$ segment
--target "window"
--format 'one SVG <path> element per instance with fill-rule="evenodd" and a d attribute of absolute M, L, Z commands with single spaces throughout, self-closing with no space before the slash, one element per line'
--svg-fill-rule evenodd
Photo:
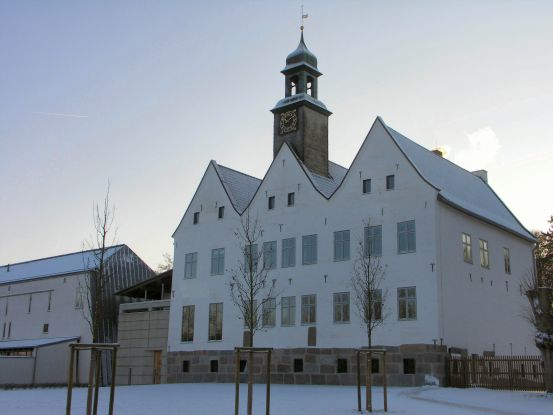
<path fill-rule="evenodd" d="M 387 176 L 386 177 L 386 190 L 393 190 L 395 187 L 395 176 L 393 175 L 389 175 Z"/>
<path fill-rule="evenodd" d="M 273 298 L 267 298 L 262 304 L 262 323 L 263 327 L 274 327 L 276 318 L 276 300 Z"/>
<path fill-rule="evenodd" d="M 382 225 L 377 226 L 371 226 L 365 227 L 365 256 L 382 256 Z"/>
<path fill-rule="evenodd" d="M 371 373 L 378 374 L 379 372 L 379 359 L 375 358 L 374 358 L 372 359 L 371 360 Z"/>
<path fill-rule="evenodd" d="M 344 292 L 342 293 L 334 293 L 333 298 L 334 296 L 334 323 L 346 323 L 350 321 L 350 292 Z"/>
<path fill-rule="evenodd" d="M 294 372 L 297 373 L 302 373 L 303 371 L 303 359 L 299 358 L 295 358 L 297 359 L 294 359 Z"/>
<path fill-rule="evenodd" d="M 302 315 L 301 320 L 302 324 L 312 324 L 316 323 L 316 295 L 315 294 L 311 295 L 305 295 L 301 297 L 302 307 Z"/>
<path fill-rule="evenodd" d="M 184 360 L 182 363 L 182 372 L 186 373 L 189 372 L 190 372 L 190 361 L 188 360 Z"/>
<path fill-rule="evenodd" d="M 222 340 L 223 308 L 223 303 L 210 303 L 209 306 L 209 327 L 208 340 Z"/>
<path fill-rule="evenodd" d="M 406 374 L 415 374 L 416 372 L 416 366 L 415 359 L 413 358 L 406 358 L 404 359 L 403 360 L 403 373 Z"/>
<path fill-rule="evenodd" d="M 295 202 L 295 193 L 291 192 L 293 193 L 288 193 L 287 200 L 287 204 L 290 208 L 290 206 L 294 206 Z"/>
<path fill-rule="evenodd" d="M 47 310 L 48 312 L 51 311 L 52 299 L 52 292 L 50 292 L 52 291 L 48 292 L 48 303 Z"/>
<path fill-rule="evenodd" d="M 295 262 L 296 238 L 288 238 L 282 240 L 282 266 L 283 268 L 287 267 L 291 267 L 295 266 Z"/>
<path fill-rule="evenodd" d="M 193 224 L 197 224 L 199 223 L 200 213 L 201 212 L 194 212 L 193 219 Z"/>
<path fill-rule="evenodd" d="M 194 329 L 195 305 L 188 305 L 183 307 L 182 316 L 181 341 L 182 342 L 192 342 L 194 337 Z"/>
<path fill-rule="evenodd" d="M 247 360 L 240 360 L 240 373 L 241 373 L 245 372 L 247 365 Z"/>
<path fill-rule="evenodd" d="M 510 256 L 510 252 L 509 248 L 504 247 L 503 249 L 504 259 L 504 265 L 505 273 L 507 274 L 511 274 L 511 267 Z"/>
<path fill-rule="evenodd" d="M 416 287 L 408 287 L 404 288 L 398 288 L 398 316 L 400 320 L 415 320 L 417 316 L 416 303 Z"/>
<path fill-rule="evenodd" d="M 347 359 L 346 359 L 341 358 L 337 359 L 337 373 L 347 373 L 348 371 Z"/>
<path fill-rule="evenodd" d="M 403 222 L 399 222 L 397 225 L 398 251 L 398 253 L 411 253 L 416 251 L 416 242 L 415 221 L 413 220 Z"/>
<path fill-rule="evenodd" d="M 220 206 L 218 209 L 218 219 L 222 219 L 224 218 L 224 214 L 225 208 L 224 206 Z"/>
<path fill-rule="evenodd" d="M 184 278 L 188 279 L 192 278 L 196 278 L 197 268 L 197 253 L 189 253 L 185 255 L 185 267 Z"/>
<path fill-rule="evenodd" d="M 275 207 L 275 196 L 270 196 L 268 199 L 268 208 L 269 210 L 273 210 Z"/>
<path fill-rule="evenodd" d="M 265 269 L 275 269 L 277 261 L 277 242 L 275 241 L 263 242 L 263 261 Z"/>
<path fill-rule="evenodd" d="M 372 315 L 370 320 L 373 321 L 382 320 L 382 290 L 380 289 L 374 289 L 376 290 L 372 290 L 372 304 L 371 302 Z"/>
<path fill-rule="evenodd" d="M 31 313 L 32 305 L 32 294 L 30 294 L 29 297 L 28 301 L 28 305 L 27 312 L 30 313 Z"/>
<path fill-rule="evenodd" d="M 244 257 L 245 271 L 252 274 L 256 272 L 258 263 L 258 257 L 257 244 L 250 245 L 246 245 L 244 248 Z"/>
<path fill-rule="evenodd" d="M 304 265 L 317 264 L 317 234 L 313 235 L 302 236 L 302 264 Z"/>
<path fill-rule="evenodd" d="M 488 242 L 485 240 L 480 239 L 479 241 L 480 253 L 480 262 L 481 266 L 485 268 L 490 268 L 489 259 Z"/>
<path fill-rule="evenodd" d="M 49 325 L 50 324 L 47 323 L 43 324 L 43 328 L 42 333 L 47 334 L 49 330 Z"/>
<path fill-rule="evenodd" d="M 350 259 L 350 230 L 340 231 L 334 232 L 334 261 L 344 261 Z"/>
<path fill-rule="evenodd" d="M 471 238 L 470 234 L 462 233 L 462 239 L 463 257 L 464 261 L 468 263 L 472 263 L 472 253 Z"/>
<path fill-rule="evenodd" d="M 83 309 L 83 289 L 79 282 L 76 290 L 75 301 L 75 309 Z"/>
<path fill-rule="evenodd" d="M 211 275 L 220 275 L 224 274 L 225 248 L 219 248 L 217 249 L 212 249 L 211 254 Z"/>
<path fill-rule="evenodd" d="M 288 297 L 281 297 L 281 326 L 295 326 L 296 300 L 296 296 L 290 296 Z"/>
<path fill-rule="evenodd" d="M 210 372 L 214 373 L 218 372 L 218 360 L 211 360 L 210 363 Z"/>
<path fill-rule="evenodd" d="M 363 194 L 366 194 L 371 193 L 371 179 L 364 179 L 362 182 L 362 190 Z"/>

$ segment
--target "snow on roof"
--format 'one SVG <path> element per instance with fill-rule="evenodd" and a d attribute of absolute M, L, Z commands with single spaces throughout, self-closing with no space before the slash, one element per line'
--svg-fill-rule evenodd
<path fill-rule="evenodd" d="M 239 172 L 230 168 L 219 165 L 213 161 L 213 164 L 233 205 L 239 214 L 243 212 L 249 204 L 260 184 L 261 180 L 252 176 Z"/>
<path fill-rule="evenodd" d="M 48 338 L 36 339 L 16 340 L 0 341 L 0 350 L 5 349 L 33 348 L 56 344 L 61 343 L 72 341 L 79 339 L 79 336 L 75 336 L 71 337 L 62 337 Z"/>
<path fill-rule="evenodd" d="M 345 168 L 329 160 L 329 177 L 322 176 L 315 173 L 306 168 L 306 171 L 310 174 L 312 178 L 312 182 L 319 192 L 323 194 L 326 198 L 330 198 L 330 197 L 340 185 L 348 170 Z"/>
<path fill-rule="evenodd" d="M 85 271 L 94 267 L 95 260 L 94 253 L 99 250 L 89 250 L 29 261 L 1 266 L 0 267 L 0 284 L 9 283 L 23 280 L 53 276 L 81 272 Z M 125 245 L 115 245 L 106 250 L 107 259 Z"/>
<path fill-rule="evenodd" d="M 389 127 L 382 120 L 382 123 L 390 135 L 423 178 L 438 190 L 440 199 L 445 202 L 491 222 L 515 233 L 527 239 L 534 239 L 530 232 L 526 230 L 495 193 L 487 183 L 477 176 L 448 160 L 433 153 Z"/>

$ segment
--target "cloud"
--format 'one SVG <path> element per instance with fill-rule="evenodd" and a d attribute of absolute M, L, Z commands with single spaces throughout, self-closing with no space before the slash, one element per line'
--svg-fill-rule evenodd
<path fill-rule="evenodd" d="M 453 161 L 457 164 L 470 171 L 489 168 L 489 166 L 495 162 L 498 152 L 501 147 L 500 142 L 495 132 L 489 127 L 485 127 L 477 130 L 471 133 L 466 134 L 468 147 L 462 149 L 454 154 Z"/>
<path fill-rule="evenodd" d="M 88 115 L 80 114 L 61 113 L 47 112 L 33 112 L 36 114 L 52 116 L 70 118 L 86 118 L 90 117 Z"/>

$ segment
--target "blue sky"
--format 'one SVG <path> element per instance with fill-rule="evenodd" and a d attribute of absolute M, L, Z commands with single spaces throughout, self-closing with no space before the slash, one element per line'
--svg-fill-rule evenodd
<path fill-rule="evenodd" d="M 120 1 L 0 1 L 0 262 L 4 264 L 79 250 L 92 229 L 91 204 L 102 199 L 110 179 L 120 242 L 127 244 L 155 268 L 164 252 L 172 252 L 172 235 L 210 159 L 261 178 L 272 160 L 272 106 L 285 94 L 281 71 L 286 55 L 296 47 L 299 37 L 301 1 L 250 2 Z M 319 97 L 333 113 L 330 122 L 330 159 L 348 167 L 377 114 L 390 125 L 427 148 L 444 146 L 450 159 L 470 170 L 487 168 L 491 185 L 528 229 L 544 229 L 553 209 L 553 37 L 553 1 L 489 1 L 340 1 L 303 1 L 309 16 L 305 24 L 306 44 L 319 58 L 319 68 L 324 74 L 319 83 Z"/>

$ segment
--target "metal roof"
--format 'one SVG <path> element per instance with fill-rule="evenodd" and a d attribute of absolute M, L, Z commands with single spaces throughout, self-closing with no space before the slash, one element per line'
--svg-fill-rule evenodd
<path fill-rule="evenodd" d="M 0 350 L 9 349 L 34 348 L 57 344 L 67 342 L 78 340 L 80 336 L 73 336 L 71 337 L 62 337 L 48 338 L 34 339 L 14 340 L 0 341 Z"/>
<path fill-rule="evenodd" d="M 94 268 L 96 263 L 94 254 L 100 250 L 88 250 L 50 257 L 23 262 L 0 266 L 0 284 L 8 283 L 31 279 L 83 272 Z M 107 248 L 106 255 L 107 259 L 125 245 L 116 245 L 111 247 Z"/>

